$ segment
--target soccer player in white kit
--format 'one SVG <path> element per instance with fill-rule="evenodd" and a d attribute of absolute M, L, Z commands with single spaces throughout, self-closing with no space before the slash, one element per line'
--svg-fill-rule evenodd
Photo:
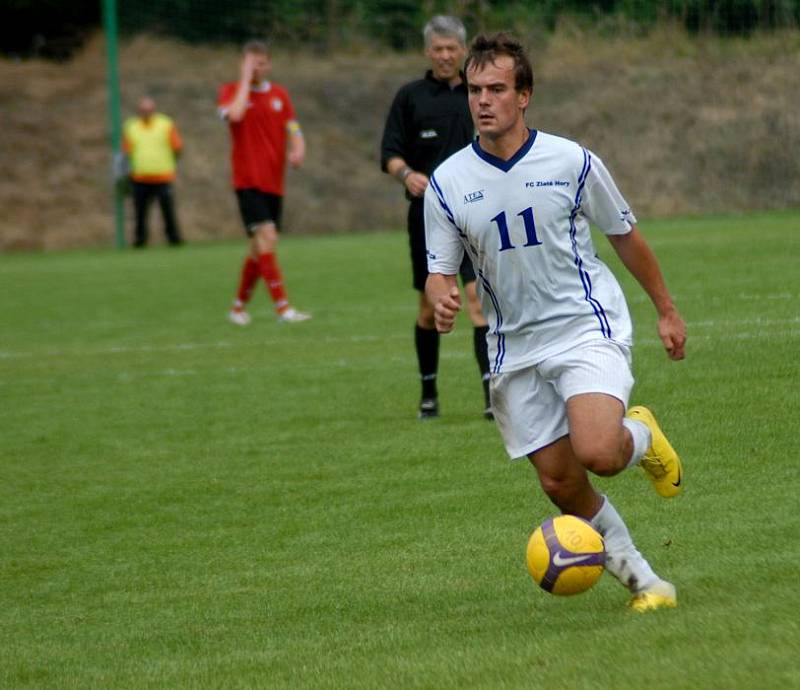
<path fill-rule="evenodd" d="M 624 264 L 651 298 L 658 315 L 658 332 L 670 359 L 683 359 L 686 327 L 670 296 L 655 257 L 635 225 L 636 220 L 601 160 L 575 142 L 527 128 L 524 115 L 533 91 L 533 71 L 521 45 L 506 34 L 476 37 L 465 64 L 470 110 L 479 136 L 473 143 L 450 157 L 434 171 L 425 195 L 425 217 L 429 272 L 426 288 L 439 332 L 450 332 L 461 304 L 455 278 L 465 250 L 477 271 L 479 297 L 491 328 L 487 337 L 492 370 L 491 393 L 495 418 L 510 457 L 528 457 L 535 467 L 543 490 L 561 511 L 588 519 L 605 538 L 608 570 L 632 592 L 631 607 L 640 612 L 677 605 L 675 586 L 659 577 L 636 548 L 624 522 L 607 497 L 594 490 L 587 472 L 608 477 L 637 464 L 644 469 L 659 494 L 669 498 L 682 490 L 683 474 L 680 460 L 647 407 L 626 408 L 633 383 L 631 364 L 632 326 L 624 296 L 613 274 L 597 257 L 590 237 L 590 221 L 604 233 Z"/>

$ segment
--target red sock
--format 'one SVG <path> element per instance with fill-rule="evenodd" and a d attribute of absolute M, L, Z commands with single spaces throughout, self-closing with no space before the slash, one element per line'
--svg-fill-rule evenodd
<path fill-rule="evenodd" d="M 242 267 L 239 287 L 237 295 L 238 302 L 242 305 L 246 304 L 249 300 L 251 296 L 252 290 L 260 274 L 259 263 L 249 256 L 245 260 Z"/>
<path fill-rule="evenodd" d="M 278 312 L 282 311 L 288 306 L 288 302 L 276 256 L 274 253 L 266 253 L 259 256 L 259 266 L 261 275 L 264 279 L 268 290 Z"/>

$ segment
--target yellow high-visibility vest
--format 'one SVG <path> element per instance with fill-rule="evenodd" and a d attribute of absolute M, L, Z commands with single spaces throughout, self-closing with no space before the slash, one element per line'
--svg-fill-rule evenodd
<path fill-rule="evenodd" d="M 125 149 L 129 155 L 131 175 L 135 180 L 168 182 L 174 178 L 176 167 L 176 152 L 181 146 L 180 139 L 172 119 L 160 113 L 154 113 L 146 123 L 141 117 L 130 118 L 124 125 Z"/>

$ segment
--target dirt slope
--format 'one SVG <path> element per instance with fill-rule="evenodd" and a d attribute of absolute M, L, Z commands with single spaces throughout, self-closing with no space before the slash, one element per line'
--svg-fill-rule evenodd
<path fill-rule="evenodd" d="M 605 40 L 566 31 L 533 49 L 537 86 L 529 119 L 531 126 L 577 139 L 603 157 L 640 217 L 800 206 L 800 36 L 792 34 L 731 42 L 691 39 L 664 29 L 647 39 Z M 104 45 L 99 36 L 72 62 L 61 65 L 38 62 L 0 62 L 0 156 L 5 168 L 0 188 L 0 249 L 87 246 L 112 243 Z M 279 52 L 275 57 L 275 79 L 290 87 L 310 150 L 304 170 L 290 173 L 286 205 L 286 227 L 293 232 L 322 232 L 402 228 L 405 206 L 398 185 L 379 172 L 377 151 L 386 110 L 398 86 L 422 73 L 426 65 L 420 56 L 370 52 L 323 57 L 311 54 Z M 214 101 L 218 84 L 237 76 L 237 54 L 232 50 L 192 47 L 150 38 L 139 38 L 121 47 L 123 106 L 129 115 L 140 93 L 154 93 L 161 109 L 176 118 L 187 144 L 177 188 L 179 215 L 188 240 L 237 236 L 241 232 L 228 180 L 227 128 L 216 118 Z"/>

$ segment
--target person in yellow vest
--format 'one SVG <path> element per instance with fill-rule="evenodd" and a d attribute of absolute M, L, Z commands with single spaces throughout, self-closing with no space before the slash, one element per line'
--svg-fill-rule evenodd
<path fill-rule="evenodd" d="M 136 217 L 134 247 L 144 247 L 148 239 L 148 228 L 147 217 L 150 204 L 154 196 L 158 201 L 162 212 L 167 240 L 172 245 L 180 245 L 182 241 L 176 218 L 173 199 L 172 184 L 176 174 L 176 160 L 182 149 L 182 141 L 176 126 L 171 118 L 156 111 L 155 101 L 146 95 L 138 102 L 138 115 L 127 120 L 124 127 L 123 148 L 129 159 L 131 185 Z"/>

